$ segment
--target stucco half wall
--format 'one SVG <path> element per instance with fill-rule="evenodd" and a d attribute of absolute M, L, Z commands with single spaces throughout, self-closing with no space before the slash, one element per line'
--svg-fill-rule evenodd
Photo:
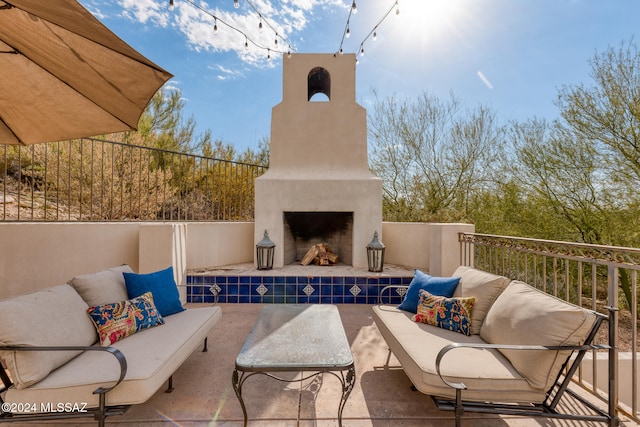
<path fill-rule="evenodd" d="M 416 268 L 435 276 L 450 276 L 460 264 L 460 246 L 458 240 L 459 233 L 466 232 L 474 232 L 475 228 L 473 224 L 447 223 L 386 222 L 382 222 L 383 242 L 386 246 L 385 253 L 385 263 Z"/>
<path fill-rule="evenodd" d="M 254 222 L 217 222 L 213 223 L 0 223 L 0 300 L 5 298 L 64 283 L 77 275 L 88 274 L 122 264 L 129 264 L 135 271 L 146 273 L 173 265 L 177 273 L 177 281 L 181 284 L 187 269 L 211 268 L 253 262 L 254 251 Z M 387 263 L 419 268 L 433 275 L 450 275 L 459 264 L 458 232 L 474 232 L 474 226 L 466 224 L 383 223 L 382 241 L 386 246 L 385 259 Z"/>

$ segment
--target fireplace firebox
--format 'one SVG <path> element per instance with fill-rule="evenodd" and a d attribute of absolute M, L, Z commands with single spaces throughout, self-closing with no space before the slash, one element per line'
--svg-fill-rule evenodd
<path fill-rule="evenodd" d="M 289 264 L 301 261 L 309 248 L 319 243 L 329 246 L 331 251 L 338 256 L 338 263 L 352 265 L 353 219 L 353 212 L 284 212 L 284 263 Z"/>

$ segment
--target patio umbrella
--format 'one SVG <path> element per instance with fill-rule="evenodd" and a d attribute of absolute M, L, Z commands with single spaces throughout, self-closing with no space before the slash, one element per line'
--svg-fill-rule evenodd
<path fill-rule="evenodd" d="M 136 129 L 140 115 L 155 93 L 172 75 L 144 57 L 113 33 L 75 0 L 0 0 L 0 144 L 28 144 L 51 141 L 58 141 Z"/>

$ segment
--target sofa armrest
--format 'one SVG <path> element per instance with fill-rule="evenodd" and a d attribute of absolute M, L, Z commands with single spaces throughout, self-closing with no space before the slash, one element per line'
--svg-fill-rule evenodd
<path fill-rule="evenodd" d="M 380 291 L 379 298 L 379 304 L 384 304 L 384 298 L 385 292 L 389 294 L 388 299 L 389 303 L 393 297 L 395 296 L 391 295 L 391 293 L 392 289 L 403 289 L 405 293 L 398 293 L 398 296 L 404 298 L 404 295 L 409 287 L 409 285 L 387 285 Z"/>
<path fill-rule="evenodd" d="M 120 376 L 116 383 L 110 387 L 100 387 L 92 392 L 95 394 L 104 394 L 110 391 L 124 380 L 127 370 L 127 364 L 125 356 L 121 351 L 114 347 L 88 346 L 0 346 L 0 350 L 17 351 L 99 351 L 103 351 L 109 353 L 115 357 L 119 364 L 120 368 Z"/>
<path fill-rule="evenodd" d="M 572 346 L 574 345 L 565 346 L 561 345 L 555 346 L 533 345 L 521 345 L 499 344 L 475 343 L 451 343 L 442 348 L 439 352 L 436 358 L 436 371 L 441 380 L 449 387 L 459 390 L 465 390 L 466 386 L 463 382 L 456 383 L 445 380 L 441 372 L 440 364 L 443 358 L 449 351 L 459 348 L 496 349 L 523 350 L 543 350 L 562 351 L 560 350 L 578 351 L 609 349 L 609 345 L 590 344 L 580 345 Z"/>

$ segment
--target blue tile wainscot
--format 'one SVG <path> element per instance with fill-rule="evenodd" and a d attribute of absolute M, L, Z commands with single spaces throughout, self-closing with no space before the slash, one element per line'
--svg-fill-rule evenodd
<path fill-rule="evenodd" d="M 187 302 L 194 303 L 213 303 L 215 291 L 218 295 L 218 303 L 246 303 L 267 304 L 271 303 L 310 304 L 378 304 L 380 292 L 387 285 L 408 285 L 413 277 L 365 277 L 343 276 L 267 276 L 218 275 L 212 276 L 198 275 L 196 276 L 187 276 Z M 402 296 L 396 295 L 389 303 L 400 304 Z"/>

